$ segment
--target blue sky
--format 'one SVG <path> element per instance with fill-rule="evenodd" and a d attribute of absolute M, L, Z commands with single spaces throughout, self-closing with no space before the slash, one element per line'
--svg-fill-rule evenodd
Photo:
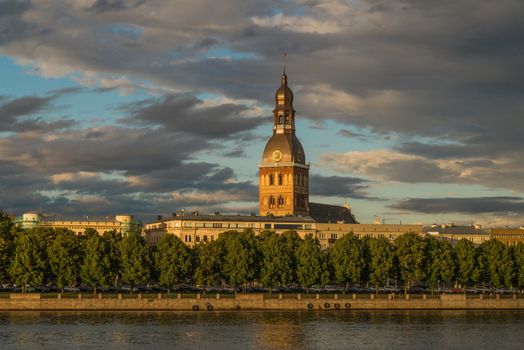
<path fill-rule="evenodd" d="M 495 12 L 490 1 L 429 2 L 405 0 L 231 1 L 226 4 L 209 1 L 74 0 L 65 5 L 59 1 L 4 0 L 0 4 L 0 208 L 14 214 L 41 208 L 47 213 L 68 216 L 133 213 L 146 221 L 181 208 L 211 212 L 248 213 L 257 209 L 257 165 L 267 139 L 271 136 L 273 96 L 279 85 L 283 52 L 287 52 L 287 71 L 297 113 L 297 133 L 311 165 L 311 201 L 338 204 L 350 203 L 359 222 L 373 222 L 376 217 L 391 223 L 431 223 L 436 222 L 481 223 L 489 226 L 522 225 L 524 163 L 522 155 L 524 46 L 522 42 L 524 5 L 519 1 L 499 1 Z"/>

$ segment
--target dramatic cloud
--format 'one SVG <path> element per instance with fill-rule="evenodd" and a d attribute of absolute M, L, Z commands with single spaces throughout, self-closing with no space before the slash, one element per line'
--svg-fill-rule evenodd
<path fill-rule="evenodd" d="M 262 123 L 267 122 L 268 118 L 252 117 L 242 116 L 248 113 L 248 107 L 241 105 L 229 103 L 212 106 L 205 106 L 203 101 L 191 95 L 168 95 L 159 100 L 145 101 L 138 103 L 133 107 L 132 112 L 135 116 L 130 120 L 145 124 L 156 125 L 161 125 L 171 131 L 178 132 L 184 132 L 207 138 L 225 138 L 230 137 L 238 132 L 251 130 Z"/>
<path fill-rule="evenodd" d="M 39 186 L 48 186 L 48 194 L 27 183 L 16 188 L 36 202 L 49 195 L 49 203 L 62 210 L 107 210 L 116 205 L 149 213 L 181 203 L 205 203 L 197 200 L 204 191 L 221 195 L 239 208 L 236 200 L 248 201 L 256 178 L 235 180 L 240 171 L 237 157 L 258 158 L 246 144 L 262 136 L 255 129 L 270 116 L 284 51 L 288 52 L 287 69 L 300 122 L 307 118 L 313 126 L 332 125 L 338 128 L 326 154 L 310 156 L 311 162 L 330 170 L 332 176 L 312 175 L 312 191 L 314 195 L 339 196 L 367 199 L 368 188 L 387 181 L 420 184 L 416 198 L 428 183 L 473 185 L 519 196 L 524 192 L 524 139 L 521 135 L 524 125 L 524 4 L 521 0 L 483 1 L 471 0 L 442 2 L 413 0 L 369 1 L 360 0 L 292 1 L 233 0 L 226 3 L 207 0 L 181 1 L 107 0 L 39 1 L 8 0 L 0 2 L 0 53 L 11 58 L 31 74 L 46 78 L 66 78 L 104 94 L 117 91 L 132 98 L 125 100 L 126 109 L 117 101 L 103 105 L 118 115 L 112 122 L 103 113 L 81 110 L 79 115 L 64 118 L 50 113 L 56 104 L 54 92 L 17 94 L 4 87 L 0 101 L 0 160 L 22 172 L 20 179 L 4 178 L 8 183 L 40 176 Z M 308 129 L 311 140 L 323 139 L 328 130 Z M 207 152 L 230 159 L 229 163 L 202 157 Z M 301 139 L 308 153 L 313 141 Z M 103 126 L 93 123 L 90 118 L 104 120 Z"/>
<path fill-rule="evenodd" d="M 0 99 L 0 131 L 33 131 L 37 130 L 42 131 L 52 131 L 68 127 L 74 125 L 72 120 L 61 119 L 53 121 L 46 121 L 41 118 L 37 118 L 23 119 L 23 117 L 31 117 L 38 113 L 43 111 L 50 107 L 50 103 L 57 95 L 45 97 L 29 96 L 4 101 Z"/>
<path fill-rule="evenodd" d="M 478 198 L 440 198 L 436 199 L 424 198 L 413 198 L 404 200 L 390 206 L 391 208 L 423 213 L 430 214 L 450 213 L 479 214 L 491 214 L 495 213 L 509 215 L 520 215 L 524 214 L 524 199 L 519 197 L 480 197 Z"/>
<path fill-rule="evenodd" d="M 310 175 L 310 194 L 321 196 L 330 196 L 348 199 L 348 198 L 357 199 L 374 199 L 367 196 L 366 191 L 369 181 L 363 179 L 350 177 L 332 176 Z"/>

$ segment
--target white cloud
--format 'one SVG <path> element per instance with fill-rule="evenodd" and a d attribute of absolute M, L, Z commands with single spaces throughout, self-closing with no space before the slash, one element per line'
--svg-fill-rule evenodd
<path fill-rule="evenodd" d="M 254 24 L 263 27 L 278 28 L 289 31 L 301 33 L 312 33 L 323 34 L 336 33 L 342 30 L 342 25 L 339 23 L 331 21 L 325 21 L 306 16 L 288 16 L 281 14 L 277 14 L 271 17 L 252 17 L 251 19 Z"/>

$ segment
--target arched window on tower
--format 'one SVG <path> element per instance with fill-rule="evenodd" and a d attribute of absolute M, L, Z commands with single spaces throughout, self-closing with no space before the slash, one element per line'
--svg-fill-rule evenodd
<path fill-rule="evenodd" d="M 284 206 L 284 200 L 283 196 L 279 195 L 278 200 L 278 207 L 281 208 Z"/>
<path fill-rule="evenodd" d="M 285 124 L 288 125 L 289 123 L 289 116 L 287 113 L 285 116 Z"/>
<path fill-rule="evenodd" d="M 283 174 L 278 174 L 278 185 L 283 185 Z"/>
<path fill-rule="evenodd" d="M 279 120 L 278 124 L 281 125 L 283 124 L 283 116 L 281 115 L 279 115 Z"/>
<path fill-rule="evenodd" d="M 275 198 L 271 195 L 269 198 L 269 208 L 274 208 L 275 206 Z"/>
<path fill-rule="evenodd" d="M 274 185 L 274 176 L 275 175 L 271 174 L 269 176 L 269 185 Z"/>

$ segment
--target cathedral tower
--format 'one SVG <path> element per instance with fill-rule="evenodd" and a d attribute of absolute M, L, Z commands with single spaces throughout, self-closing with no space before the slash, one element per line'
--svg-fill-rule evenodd
<path fill-rule="evenodd" d="M 283 216 L 307 216 L 309 199 L 309 166 L 305 161 L 305 154 L 302 146 L 295 134 L 295 111 L 293 107 L 293 93 L 288 86 L 285 68 L 281 78 L 281 85 L 276 92 L 275 97 L 276 106 L 273 112 L 274 123 L 272 136 L 266 144 L 259 168 L 259 215 L 264 216 L 268 215 Z"/>

